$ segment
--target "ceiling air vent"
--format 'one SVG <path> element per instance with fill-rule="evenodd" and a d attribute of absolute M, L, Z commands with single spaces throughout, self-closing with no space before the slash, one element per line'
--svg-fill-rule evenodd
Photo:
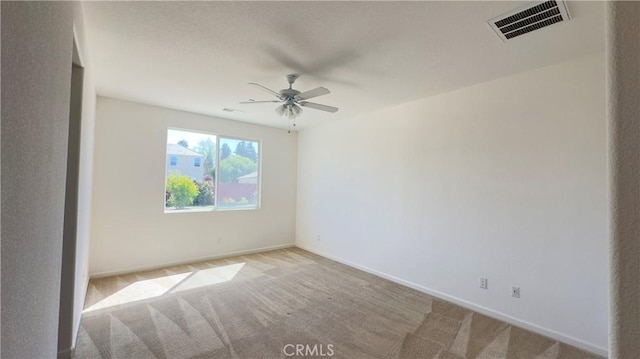
<path fill-rule="evenodd" d="M 564 1 L 552 1 L 537 2 L 527 6 L 489 20 L 487 21 L 490 26 L 503 41 L 528 33 L 559 22 L 566 21 L 570 19 L 566 5 Z"/>

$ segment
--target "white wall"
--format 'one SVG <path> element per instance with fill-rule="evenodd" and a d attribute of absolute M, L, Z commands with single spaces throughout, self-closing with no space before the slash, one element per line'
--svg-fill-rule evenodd
<path fill-rule="evenodd" d="M 640 351 L 640 177 L 640 62 L 638 58 L 640 51 L 640 2 L 606 2 L 606 34 L 607 96 L 609 160 L 610 238 L 610 298 L 609 351 L 611 359 L 638 358 Z"/>
<path fill-rule="evenodd" d="M 489 314 L 600 353 L 607 352 L 607 223 L 604 76 L 603 54 L 599 54 L 558 65 L 542 68 L 417 101 L 352 119 L 337 120 L 299 133 L 299 147 L 296 245 L 381 274 Z M 478 289 L 479 276 L 489 277 L 489 290 Z M 511 285 L 521 286 L 521 299 L 510 298 Z"/>
<path fill-rule="evenodd" d="M 96 124 L 93 200 L 90 253 L 90 274 L 95 275 L 123 272 L 223 255 L 235 252 L 290 245 L 294 243 L 296 183 L 297 136 L 280 129 L 270 128 L 107 98 L 98 97 Z M 166 133 L 168 127 L 194 130 L 261 140 L 262 164 L 261 208 L 257 210 L 186 213 L 164 213 L 164 180 L 166 152 Z"/>
<path fill-rule="evenodd" d="M 70 2 L 2 2 L 2 208 L 2 358 L 49 358 L 57 356 L 62 253 L 63 247 L 63 223 L 67 157 L 67 138 L 69 127 L 69 108 L 73 37 L 73 27 L 78 24 L 78 5 Z M 86 96 L 91 97 L 90 87 L 85 84 Z"/>

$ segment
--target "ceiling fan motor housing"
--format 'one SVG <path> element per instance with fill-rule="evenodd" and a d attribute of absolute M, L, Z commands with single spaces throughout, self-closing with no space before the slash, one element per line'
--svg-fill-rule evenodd
<path fill-rule="evenodd" d="M 284 89 L 279 92 L 281 96 L 284 100 L 289 100 L 293 101 L 295 96 L 299 95 L 301 92 L 297 90 L 293 89 Z"/>

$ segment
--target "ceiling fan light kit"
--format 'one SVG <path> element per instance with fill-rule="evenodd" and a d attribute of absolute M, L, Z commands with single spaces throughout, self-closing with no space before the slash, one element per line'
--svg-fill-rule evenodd
<path fill-rule="evenodd" d="M 282 103 L 274 110 L 279 116 L 294 119 L 302 113 L 302 107 L 306 107 L 327 112 L 334 113 L 338 111 L 338 107 L 329 106 L 305 101 L 308 99 L 331 93 L 329 90 L 323 87 L 319 87 L 305 92 L 301 92 L 291 87 L 298 77 L 296 74 L 288 74 L 287 79 L 289 84 L 289 88 L 281 90 L 277 92 L 270 89 L 257 83 L 249 83 L 249 84 L 277 97 L 278 100 L 257 101 L 251 100 L 244 102 L 240 104 L 271 103 Z"/>
<path fill-rule="evenodd" d="M 290 119 L 294 119 L 302 112 L 302 108 L 299 106 L 295 104 L 285 104 L 278 106 L 275 110 L 275 111 L 279 116 L 286 117 Z"/>

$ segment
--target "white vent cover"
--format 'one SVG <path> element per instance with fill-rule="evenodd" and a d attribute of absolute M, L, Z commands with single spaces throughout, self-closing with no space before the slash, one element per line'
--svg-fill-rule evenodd
<path fill-rule="evenodd" d="M 548 1 L 537 2 L 488 20 L 489 25 L 503 41 L 505 41 L 559 22 L 568 21 L 570 17 L 565 2 L 561 0 L 552 0 Z"/>

